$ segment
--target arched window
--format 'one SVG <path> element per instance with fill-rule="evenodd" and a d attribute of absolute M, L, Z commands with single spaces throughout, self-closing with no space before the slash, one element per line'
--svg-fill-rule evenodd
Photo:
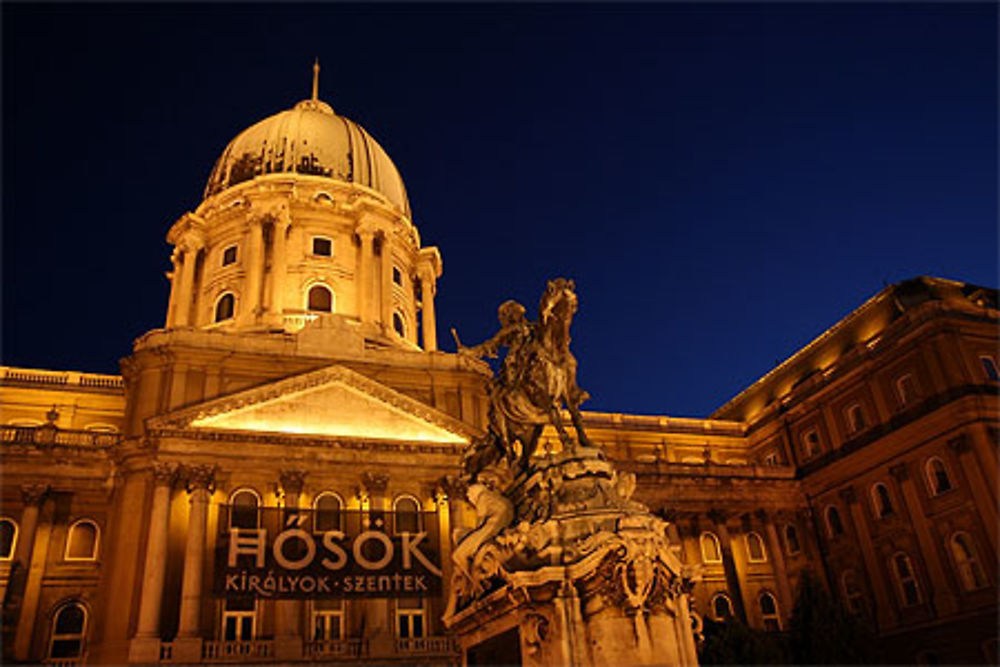
<path fill-rule="evenodd" d="M 235 490 L 231 495 L 229 501 L 230 508 L 229 527 L 248 530 L 253 530 L 260 527 L 260 498 L 256 491 L 248 488 Z"/>
<path fill-rule="evenodd" d="M 769 592 L 764 592 L 760 594 L 759 603 L 763 621 L 764 629 L 768 631 L 781 631 L 780 618 L 775 598 Z"/>
<path fill-rule="evenodd" d="M 314 285 L 308 290 L 307 307 L 308 311 L 325 312 L 333 312 L 333 294 L 329 288 L 324 285 Z"/>
<path fill-rule="evenodd" d="M 766 552 L 763 540 L 757 532 L 751 532 L 746 535 L 747 546 L 750 562 L 762 562 L 766 561 Z"/>
<path fill-rule="evenodd" d="M 12 519 L 4 517 L 0 519 L 0 560 L 9 560 L 13 558 L 18 534 L 18 527 L 16 522 Z"/>
<path fill-rule="evenodd" d="M 820 451 L 820 444 L 819 435 L 817 429 L 812 428 L 802 433 L 802 443 L 803 453 L 805 458 L 810 458 L 817 455 Z"/>
<path fill-rule="evenodd" d="M 718 538 L 713 532 L 703 532 L 700 537 L 700 545 L 703 563 L 717 563 L 722 561 L 721 549 Z"/>
<path fill-rule="evenodd" d="M 402 316 L 399 312 L 394 312 L 392 316 L 393 328 L 396 333 L 401 337 L 405 337 L 406 333 L 404 320 Z"/>
<path fill-rule="evenodd" d="M 995 359 L 992 356 L 984 355 L 979 357 L 986 378 L 994 382 L 1000 380 L 1000 376 Z"/>
<path fill-rule="evenodd" d="M 856 574 L 853 570 L 845 570 L 841 577 L 841 588 L 848 611 L 853 614 L 860 614 L 863 610 L 863 593 L 858 585 Z"/>
<path fill-rule="evenodd" d="M 921 602 L 921 595 L 919 587 L 910 559 L 907 554 L 900 552 L 892 556 L 893 571 L 898 593 L 902 604 L 907 607 L 916 605 Z"/>
<path fill-rule="evenodd" d="M 712 598 L 712 612 L 715 619 L 719 621 L 725 621 L 731 619 L 733 615 L 732 603 L 728 596 L 722 592 Z"/>
<path fill-rule="evenodd" d="M 324 492 L 317 496 L 313 503 L 314 513 L 314 530 L 317 532 L 323 532 L 331 530 L 342 530 L 343 526 L 342 514 L 343 504 L 339 496 L 332 492 Z"/>
<path fill-rule="evenodd" d="M 926 475 L 931 494 L 935 496 L 942 494 L 954 488 L 947 469 L 943 461 L 937 457 L 931 457 L 927 462 L 925 466 Z"/>
<path fill-rule="evenodd" d="M 904 407 L 913 403 L 918 397 L 918 390 L 916 380 L 912 374 L 907 373 L 896 380 L 895 384 L 897 396 L 901 407 Z"/>
<path fill-rule="evenodd" d="M 976 590 L 985 587 L 988 582 L 983 568 L 980 563 L 977 551 L 970 535 L 964 532 L 956 532 L 951 539 L 951 549 L 954 560 L 963 588 L 968 591 Z"/>
<path fill-rule="evenodd" d="M 865 417 L 863 409 L 860 403 L 854 403 L 846 409 L 847 420 L 850 433 L 854 434 L 858 433 L 864 429 L 866 425 Z"/>
<path fill-rule="evenodd" d="M 800 553 L 801 549 L 796 527 L 791 524 L 786 524 L 784 528 L 785 541 L 787 553 L 790 555 L 795 555 Z"/>
<path fill-rule="evenodd" d="M 837 507 L 832 505 L 827 507 L 825 514 L 825 519 L 829 538 L 830 537 L 836 537 L 844 534 L 844 527 Z"/>
<path fill-rule="evenodd" d="M 405 532 L 412 533 L 419 533 L 422 529 L 422 520 L 419 503 L 417 499 L 408 495 L 396 497 L 393 507 L 395 522 L 395 530 L 396 534 Z"/>
<path fill-rule="evenodd" d="M 69 527 L 66 544 L 65 560 L 82 560 L 89 561 L 96 560 L 98 551 L 99 539 L 99 527 L 94 521 L 87 519 L 80 519 Z"/>
<path fill-rule="evenodd" d="M 64 604 L 54 613 L 48 653 L 49 659 L 66 659 L 83 657 L 88 617 L 85 607 L 80 603 L 73 601 Z"/>
<path fill-rule="evenodd" d="M 233 318 L 235 310 L 235 296 L 231 293 L 226 292 L 216 301 L 214 322 L 221 322 Z"/>
<path fill-rule="evenodd" d="M 880 519 L 888 517 L 894 513 L 894 507 L 888 489 L 884 484 L 879 482 L 873 485 L 871 492 L 872 499 L 875 516 Z"/>

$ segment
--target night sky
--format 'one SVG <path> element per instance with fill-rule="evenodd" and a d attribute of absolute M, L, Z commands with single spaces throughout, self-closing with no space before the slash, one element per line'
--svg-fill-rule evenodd
<path fill-rule="evenodd" d="M 922 274 L 997 286 L 997 6 L 991 3 L 548 5 L 56 5 L 3 3 L 3 340 L 3 364 L 116 373 L 135 336 L 163 324 L 168 296 L 166 230 L 179 216 L 197 206 L 212 165 L 228 141 L 244 128 L 309 96 L 313 57 L 321 61 L 320 97 L 377 137 L 403 175 L 423 244 L 439 246 L 445 263 L 437 300 L 439 340 L 450 351 L 452 325 L 469 344 L 493 333 L 497 304 L 514 297 L 534 311 L 547 278 L 565 276 L 576 279 L 581 305 L 573 329 L 580 384 L 593 395 L 586 409 L 704 417 L 888 284 Z"/>

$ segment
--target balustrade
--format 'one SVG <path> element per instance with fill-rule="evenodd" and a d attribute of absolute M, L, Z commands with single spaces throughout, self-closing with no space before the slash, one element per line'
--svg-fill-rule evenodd
<path fill-rule="evenodd" d="M 363 639 L 340 639 L 338 640 L 319 640 L 306 642 L 304 646 L 305 656 L 311 659 L 346 658 L 359 658 L 368 656 L 368 641 Z"/>
<path fill-rule="evenodd" d="M 202 662 L 240 662 L 249 659 L 271 659 L 274 654 L 274 640 L 223 641 L 213 641 L 205 640 L 202 646 Z"/>

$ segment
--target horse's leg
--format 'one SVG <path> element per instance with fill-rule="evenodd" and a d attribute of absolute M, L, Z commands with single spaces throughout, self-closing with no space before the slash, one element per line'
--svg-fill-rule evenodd
<path fill-rule="evenodd" d="M 549 409 L 550 419 L 553 425 L 556 429 L 563 447 L 564 451 L 570 452 L 575 449 L 574 444 L 563 424 L 559 409 L 557 405 L 552 405 Z"/>
<path fill-rule="evenodd" d="M 522 439 L 522 455 L 520 463 L 521 470 L 526 471 L 530 464 L 530 460 L 537 448 L 538 441 L 543 430 L 543 425 L 534 425 L 527 428 L 527 440 Z"/>
<path fill-rule="evenodd" d="M 570 414 L 572 423 L 575 428 L 580 444 L 586 447 L 592 447 L 594 446 L 587 435 L 583 427 L 582 418 L 578 407 L 571 403 L 567 403 Z"/>

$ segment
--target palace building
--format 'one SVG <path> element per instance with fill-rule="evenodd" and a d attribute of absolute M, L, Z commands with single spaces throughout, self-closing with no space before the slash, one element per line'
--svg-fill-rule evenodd
<path fill-rule="evenodd" d="M 434 302 L 442 255 L 420 241 L 402 178 L 373 136 L 317 98 L 315 84 L 312 97 L 245 130 L 229 143 L 213 168 L 201 203 L 167 230 L 173 267 L 164 327 L 139 336 L 117 375 L 0 367 L 3 468 L 0 550 L 5 660 L 63 664 L 360 661 L 436 664 L 462 661 L 443 624 L 453 528 L 473 527 L 477 518 L 451 485 L 465 447 L 486 429 L 490 369 L 479 361 L 437 349 Z M 692 593 L 695 616 L 777 632 L 786 630 L 801 572 L 812 570 L 844 608 L 871 625 L 891 662 L 997 663 L 998 291 L 944 279 L 921 277 L 886 287 L 711 415 L 700 419 L 583 412 L 588 432 L 620 469 L 637 474 L 636 497 L 669 522 L 668 536 L 681 561 L 701 573 Z"/>

